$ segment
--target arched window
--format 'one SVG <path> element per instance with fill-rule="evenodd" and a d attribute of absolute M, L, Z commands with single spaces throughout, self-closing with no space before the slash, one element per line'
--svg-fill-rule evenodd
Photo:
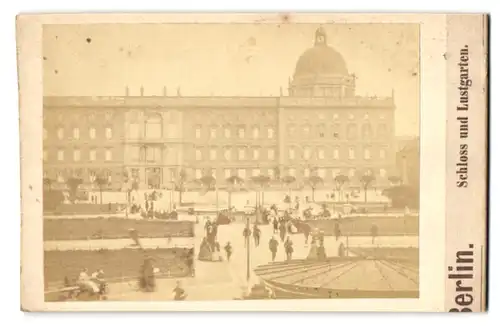
<path fill-rule="evenodd" d="M 385 124 L 379 124 L 378 126 L 377 133 L 379 138 L 385 138 L 387 135 L 387 125 Z"/>
<path fill-rule="evenodd" d="M 157 138 L 161 138 L 162 136 L 162 119 L 161 115 L 157 114 L 148 114 L 150 115 L 146 115 L 144 121 L 145 137 L 148 138 L 152 139 Z"/>
<path fill-rule="evenodd" d="M 326 133 L 326 129 L 324 124 L 319 124 L 317 128 L 318 132 L 318 137 L 320 138 L 324 138 Z"/>
<path fill-rule="evenodd" d="M 362 129 L 362 138 L 364 139 L 368 139 L 372 138 L 372 129 L 370 124 L 363 124 Z"/>
<path fill-rule="evenodd" d="M 357 137 L 357 128 L 355 124 L 349 124 L 347 127 L 347 138 L 352 139 L 358 138 Z"/>

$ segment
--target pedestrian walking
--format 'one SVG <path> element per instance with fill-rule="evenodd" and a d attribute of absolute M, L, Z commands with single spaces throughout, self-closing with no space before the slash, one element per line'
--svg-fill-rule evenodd
<path fill-rule="evenodd" d="M 271 257 L 273 262 L 275 261 L 278 248 L 279 243 L 275 238 L 273 235 L 269 242 L 269 249 L 271 252 Z"/>
<path fill-rule="evenodd" d="M 244 239 L 245 243 L 245 248 L 246 248 L 250 235 L 251 237 L 252 231 L 247 227 L 246 226 L 243 232 Z"/>
<path fill-rule="evenodd" d="M 260 243 L 261 230 L 258 228 L 257 224 L 254 225 L 253 234 L 255 245 L 257 247 L 258 247 Z"/>
<path fill-rule="evenodd" d="M 226 253 L 226 260 L 229 261 L 230 261 L 230 260 L 232 253 L 233 249 L 231 243 L 228 241 L 224 248 Z"/>
<path fill-rule="evenodd" d="M 286 242 L 284 244 L 286 256 L 287 261 L 289 261 L 292 259 L 292 255 L 294 250 L 293 249 L 293 243 L 288 235 Z"/>

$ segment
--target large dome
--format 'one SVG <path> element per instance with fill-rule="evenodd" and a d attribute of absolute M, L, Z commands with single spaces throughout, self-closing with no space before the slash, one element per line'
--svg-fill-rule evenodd
<path fill-rule="evenodd" d="M 305 51 L 300 57 L 297 62 L 295 70 L 294 77 L 316 75 L 340 75 L 344 76 L 348 75 L 348 72 L 345 61 L 341 54 L 328 45 L 325 31 L 320 27 L 315 34 L 315 46 Z"/>

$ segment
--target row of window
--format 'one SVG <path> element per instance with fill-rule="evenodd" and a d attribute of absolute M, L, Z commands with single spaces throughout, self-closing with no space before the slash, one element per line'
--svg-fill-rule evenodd
<path fill-rule="evenodd" d="M 307 168 L 303 169 L 289 168 L 286 172 L 287 175 L 297 177 L 309 177 L 314 174 L 324 179 L 333 178 L 342 173 L 340 169 L 329 169 L 323 168 L 313 169 Z M 228 178 L 232 176 L 237 176 L 243 179 L 261 175 L 267 175 L 272 178 L 274 177 L 276 172 L 275 169 L 261 169 L 257 168 L 251 169 L 242 169 L 223 169 L 224 177 Z M 207 173 L 202 169 L 194 169 L 195 174 L 194 177 L 198 179 Z M 353 168 L 348 170 L 347 176 L 350 178 L 356 177 L 357 173 L 356 169 Z M 387 176 L 387 171 L 384 169 L 379 169 L 378 176 L 383 178 Z M 216 170 L 211 171 L 212 176 L 216 177 Z M 369 173 L 373 175 L 373 172 Z"/>
<path fill-rule="evenodd" d="M 236 156 L 238 160 L 246 160 L 248 155 L 250 154 L 250 158 L 254 160 L 262 159 L 261 154 L 261 148 L 255 148 L 250 150 L 250 151 L 246 148 L 240 148 L 236 150 L 237 156 Z M 207 160 L 205 159 L 213 160 L 217 160 L 219 151 L 214 148 L 208 150 L 208 158 L 203 156 L 204 151 L 200 149 L 195 149 L 195 159 L 198 161 Z M 226 160 L 232 160 L 234 151 L 233 149 L 226 148 L 223 152 L 223 158 Z M 276 151 L 270 148 L 266 150 L 266 156 L 268 160 L 274 160 L 276 157 Z"/>
<path fill-rule="evenodd" d="M 66 156 L 68 152 L 73 161 L 78 162 L 82 160 L 95 161 L 97 160 L 98 150 L 96 149 L 90 149 L 88 152 L 88 157 L 82 159 L 81 151 L 80 149 L 66 150 L 59 149 L 56 153 L 56 157 L 58 161 L 63 161 L 68 158 Z M 104 149 L 104 161 L 112 161 L 112 149 Z M 44 149 L 43 154 L 43 160 L 48 162 L 49 158 L 49 151 Z"/>
<path fill-rule="evenodd" d="M 339 148 L 335 148 L 329 153 L 322 147 L 314 149 L 310 147 L 304 147 L 302 151 L 293 147 L 288 149 L 288 158 L 291 160 L 301 159 L 308 160 L 314 158 L 321 160 L 329 158 L 337 160 L 341 159 L 340 150 Z M 244 148 L 240 148 L 236 150 L 238 160 L 242 160 L 251 159 L 255 160 L 264 159 L 261 155 L 263 149 L 257 148 L 250 149 Z M 220 152 L 217 148 L 211 148 L 206 152 L 200 149 L 195 149 L 195 160 L 199 161 L 206 160 L 217 160 Z M 371 148 L 364 148 L 362 155 L 363 159 L 368 160 L 376 158 L 381 159 L 386 159 L 387 155 L 387 149 L 383 148 L 378 150 L 378 156 L 374 152 L 375 150 Z M 229 148 L 225 148 L 222 153 L 225 160 L 232 160 L 233 158 L 234 150 Z M 353 160 L 357 158 L 357 150 L 354 146 L 347 149 L 347 158 Z M 266 150 L 267 155 L 265 157 L 269 160 L 274 160 L 276 157 L 276 151 L 271 148 Z"/>
<path fill-rule="evenodd" d="M 293 124 L 288 125 L 287 130 L 288 136 L 292 138 L 307 138 L 311 137 L 341 139 L 344 133 L 347 139 L 354 139 L 358 138 L 360 132 L 362 139 L 372 139 L 373 137 L 384 138 L 388 135 L 388 129 L 386 124 L 379 124 L 375 133 L 371 124 L 362 124 L 359 131 L 356 124 L 352 123 L 345 126 L 343 129 L 340 124 L 330 126 L 322 125 L 318 125 L 313 128 L 307 124 L 301 126 L 297 126 Z"/>
<path fill-rule="evenodd" d="M 80 139 L 81 135 L 81 131 L 79 127 L 74 127 L 71 131 L 71 138 L 76 140 Z M 96 128 L 92 127 L 91 127 L 86 130 L 88 133 L 88 137 L 91 139 L 96 139 L 97 133 L 97 132 Z M 65 130 L 63 127 L 59 127 L 56 132 L 57 138 L 62 141 L 65 137 Z M 104 128 L 104 135 L 106 139 L 112 139 L 113 135 L 113 132 L 111 127 L 108 127 Z M 44 128 L 43 133 L 44 140 L 48 140 L 49 134 L 48 130 Z"/>
<path fill-rule="evenodd" d="M 80 112 L 77 114 L 72 114 L 71 117 L 80 121 L 85 120 L 92 122 L 97 120 L 96 119 L 100 119 L 102 115 L 91 111 L 86 114 Z M 57 121 L 61 123 L 63 123 L 68 120 L 69 115 L 62 113 L 58 113 L 57 116 Z M 104 114 L 104 119 L 107 121 L 111 121 L 113 118 L 113 112 L 111 111 L 106 111 Z M 47 120 L 48 115 L 43 115 L 44 120 Z"/>
<path fill-rule="evenodd" d="M 318 119 L 323 120 L 339 120 L 343 117 L 338 113 L 333 113 L 333 114 L 325 112 L 311 111 L 313 112 L 307 112 L 307 114 L 301 114 L 297 115 L 297 116 L 293 114 L 288 114 L 288 120 L 294 121 L 295 120 L 302 120 L 304 116 L 305 115 L 315 115 Z M 376 119 L 378 116 L 378 119 L 383 120 L 387 119 L 385 114 L 374 114 L 364 113 L 363 115 L 363 119 L 365 120 Z M 355 114 L 351 113 L 350 112 L 347 116 L 348 121 L 349 120 L 353 120 L 356 118 Z"/>
<path fill-rule="evenodd" d="M 321 160 L 329 158 L 336 159 L 336 160 L 345 158 L 340 156 L 340 148 L 334 148 L 330 156 L 326 149 L 321 147 L 315 150 L 310 147 L 304 147 L 301 153 L 299 149 L 293 147 L 288 149 L 288 158 L 291 160 L 302 158 L 302 159 L 307 160 L 314 158 Z M 368 147 L 363 149 L 363 159 L 368 160 L 375 158 L 386 159 L 387 155 L 387 149 L 382 148 L 378 150 L 378 156 L 373 155 L 374 149 Z M 357 149 L 354 147 L 349 147 L 347 151 L 347 159 L 353 160 L 357 158 Z"/>
<path fill-rule="evenodd" d="M 199 139 L 206 136 L 212 139 L 219 138 L 217 137 L 222 136 L 226 138 L 231 138 L 234 131 L 236 136 L 241 139 L 246 137 L 246 127 L 242 126 L 237 127 L 236 130 L 228 126 L 222 128 L 222 130 L 214 126 L 209 128 L 208 134 L 204 135 L 202 126 L 195 126 L 195 138 Z M 253 139 L 257 139 L 265 136 L 261 134 L 261 129 L 258 127 L 251 127 L 251 135 Z M 265 137 L 272 140 L 275 136 L 275 129 L 271 127 L 267 127 Z"/>
<path fill-rule="evenodd" d="M 70 171 L 57 171 L 55 174 L 55 180 L 60 183 L 64 183 L 71 177 L 78 178 L 82 178 L 83 182 L 87 182 L 92 183 L 96 180 L 97 176 L 98 175 L 97 171 L 92 169 L 85 169 L 77 168 Z M 112 172 L 108 170 L 105 170 L 98 174 L 106 179 L 107 179 L 108 183 L 112 183 Z M 48 178 L 50 177 L 48 173 L 44 170 L 43 178 Z"/>

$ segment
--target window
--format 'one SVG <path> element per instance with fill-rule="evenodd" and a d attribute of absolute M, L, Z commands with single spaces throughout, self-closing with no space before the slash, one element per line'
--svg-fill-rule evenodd
<path fill-rule="evenodd" d="M 272 128 L 268 128 L 267 131 L 267 137 L 270 139 L 274 138 L 274 129 Z"/>
<path fill-rule="evenodd" d="M 90 128 L 89 131 L 89 135 L 90 139 L 95 139 L 96 135 L 96 129 L 94 128 Z"/>
<path fill-rule="evenodd" d="M 291 125 L 289 126 L 288 127 L 288 135 L 292 137 L 295 135 L 295 126 Z"/>
<path fill-rule="evenodd" d="M 340 169 L 335 168 L 333 169 L 332 170 L 332 177 L 335 179 L 337 176 L 341 174 L 341 173 Z"/>
<path fill-rule="evenodd" d="M 380 159 L 385 159 L 386 157 L 386 150 L 384 149 L 380 149 L 380 152 L 379 153 Z"/>
<path fill-rule="evenodd" d="M 318 151 L 318 159 L 325 159 L 325 150 L 323 148 L 319 148 Z"/>
<path fill-rule="evenodd" d="M 108 121 L 112 119 L 113 115 L 113 114 L 111 111 L 107 111 L 105 114 L 105 119 Z"/>
<path fill-rule="evenodd" d="M 210 149 L 210 160 L 216 160 L 217 156 L 217 154 L 216 149 Z"/>
<path fill-rule="evenodd" d="M 383 169 L 380 169 L 379 173 L 382 178 L 386 177 L 387 173 L 385 169 L 381 168 Z"/>
<path fill-rule="evenodd" d="M 363 139 L 368 139 L 372 137 L 372 130 L 371 125 L 367 124 L 364 124 L 362 127 L 362 135 Z"/>
<path fill-rule="evenodd" d="M 196 127 L 195 130 L 195 137 L 198 139 L 202 138 L 201 137 L 201 129 L 200 127 Z"/>
<path fill-rule="evenodd" d="M 240 160 L 244 160 L 245 158 L 245 149 L 239 149 L 238 152 L 238 159 Z"/>
<path fill-rule="evenodd" d="M 59 122 L 63 122 L 63 116 L 60 112 L 60 114 L 58 114 L 58 120 Z"/>
<path fill-rule="evenodd" d="M 140 138 L 140 133 L 139 124 L 137 123 L 130 123 L 129 126 L 129 137 L 133 138 L 131 139 L 136 139 Z M 93 129 L 94 135 L 95 138 L 95 129 L 93 128 L 91 128 L 91 132 Z"/>
<path fill-rule="evenodd" d="M 224 175 L 226 179 L 230 178 L 231 176 L 231 170 L 229 169 L 225 169 L 224 171 Z"/>
<path fill-rule="evenodd" d="M 57 131 L 57 135 L 59 139 L 63 139 L 64 135 L 64 130 L 63 128 L 59 128 Z"/>
<path fill-rule="evenodd" d="M 89 152 L 89 160 L 91 161 L 95 161 L 96 159 L 96 151 L 95 149 L 91 149 Z"/>
<path fill-rule="evenodd" d="M 339 150 L 338 148 L 334 148 L 333 151 L 333 158 L 337 160 L 339 159 Z"/>
<path fill-rule="evenodd" d="M 230 138 L 231 136 L 231 131 L 229 127 L 226 127 L 224 130 L 224 134 L 225 138 Z"/>
<path fill-rule="evenodd" d="M 296 174 L 296 169 L 292 168 L 291 167 L 288 171 L 288 174 L 291 176 L 295 176 Z"/>
<path fill-rule="evenodd" d="M 112 159 L 112 153 L 110 149 L 106 149 L 105 152 L 105 160 L 107 161 L 111 161 Z"/>
<path fill-rule="evenodd" d="M 200 169 L 196 169 L 195 171 L 195 175 L 196 179 L 200 179 L 202 176 L 202 170 Z"/>
<path fill-rule="evenodd" d="M 319 112 L 318 117 L 320 120 L 324 120 L 325 118 L 325 117 L 324 113 L 320 113 Z"/>
<path fill-rule="evenodd" d="M 378 131 L 377 131 L 379 139 L 380 138 L 385 138 L 387 135 L 387 126 L 384 124 L 380 124 L 378 127 Z"/>
<path fill-rule="evenodd" d="M 112 129 L 109 127 L 108 126 L 105 130 L 105 135 L 107 139 L 111 139 L 112 137 Z"/>
<path fill-rule="evenodd" d="M 310 175 L 310 170 L 311 169 L 307 168 L 305 169 L 304 170 L 304 177 L 309 177 Z"/>
<path fill-rule="evenodd" d="M 145 116 L 144 127 L 145 137 L 149 139 L 154 139 L 161 138 L 162 136 L 162 118 L 160 114 L 150 114 Z M 110 136 L 108 139 L 111 138 Z"/>
<path fill-rule="evenodd" d="M 371 154 L 370 149 L 366 148 L 364 150 L 364 158 L 365 160 L 369 160 L 371 158 Z"/>
<path fill-rule="evenodd" d="M 355 169 L 349 169 L 349 170 L 348 174 L 350 178 L 354 178 L 356 173 Z"/>
<path fill-rule="evenodd" d="M 272 178 L 275 177 L 275 173 L 274 169 L 268 169 L 268 176 Z"/>
<path fill-rule="evenodd" d="M 239 128 L 238 131 L 238 137 L 240 138 L 244 138 L 245 136 L 245 129 L 243 128 Z"/>
<path fill-rule="evenodd" d="M 238 169 L 238 177 L 242 178 L 242 179 L 246 178 L 246 170 L 244 169 Z"/>
<path fill-rule="evenodd" d="M 303 126 L 303 132 L 304 136 L 309 136 L 310 131 L 310 127 L 308 125 L 304 125 L 306 126 Z"/>
<path fill-rule="evenodd" d="M 289 151 L 289 159 L 293 160 L 294 158 L 295 160 L 295 150 L 292 148 L 290 148 Z"/>
<path fill-rule="evenodd" d="M 309 147 L 305 147 L 304 149 L 303 156 L 305 160 L 309 160 L 311 156 L 311 151 Z"/>
<path fill-rule="evenodd" d="M 225 149 L 224 152 L 224 158 L 227 160 L 231 160 L 231 149 Z"/>
<path fill-rule="evenodd" d="M 79 139 L 79 134 L 80 136 L 79 132 L 79 128 L 73 128 L 73 138 L 77 140 Z"/>
<path fill-rule="evenodd" d="M 268 149 L 268 159 L 270 160 L 274 160 L 275 158 L 275 153 L 274 149 Z"/>
<path fill-rule="evenodd" d="M 336 112 L 335 114 L 334 112 L 333 117 L 334 120 L 338 120 L 339 118 L 339 116 Z"/>
<path fill-rule="evenodd" d="M 216 137 L 217 132 L 216 128 L 211 128 L 210 131 L 210 138 L 215 139 Z"/>
<path fill-rule="evenodd" d="M 253 149 L 253 158 L 254 160 L 258 160 L 259 158 L 259 153 L 260 155 L 259 150 L 260 149 Z"/>
<path fill-rule="evenodd" d="M 45 141 L 48 137 L 48 133 L 47 129 L 44 128 L 43 131 L 43 138 Z"/>
<path fill-rule="evenodd" d="M 201 150 L 197 149 L 196 151 L 195 149 L 195 159 L 198 161 L 202 160 L 202 154 Z"/>
<path fill-rule="evenodd" d="M 326 174 L 326 173 L 325 169 L 318 169 L 318 176 L 324 179 Z"/>
<path fill-rule="evenodd" d="M 368 120 L 369 118 L 369 114 L 365 113 L 367 114 L 364 114 L 364 118 L 363 116 L 364 120 Z"/>
<path fill-rule="evenodd" d="M 349 124 L 347 127 L 347 136 L 349 139 L 353 139 L 357 137 L 357 128 L 355 124 Z"/>
<path fill-rule="evenodd" d="M 355 149 L 351 147 L 351 148 L 348 149 L 348 156 L 350 160 L 355 159 Z"/>
<path fill-rule="evenodd" d="M 80 150 L 77 149 L 73 151 L 73 160 L 76 161 L 80 161 Z"/>
<path fill-rule="evenodd" d="M 260 172 L 259 169 L 253 169 L 252 172 L 252 176 L 257 177 L 255 176 L 259 176 Z"/>
<path fill-rule="evenodd" d="M 354 115 L 353 114 L 349 114 L 348 118 L 350 119 L 348 120 L 353 120 L 354 119 Z"/>
<path fill-rule="evenodd" d="M 88 116 L 88 120 L 90 121 L 94 121 L 95 119 L 95 114 L 94 113 L 90 113 Z"/>
<path fill-rule="evenodd" d="M 339 139 L 340 137 L 340 125 L 336 124 L 331 127 L 332 131 L 332 137 L 335 139 Z"/>
<path fill-rule="evenodd" d="M 48 160 L 48 152 L 49 151 L 45 150 L 43 152 L 43 160 L 44 162 Z"/>
<path fill-rule="evenodd" d="M 380 117 L 381 120 L 385 120 L 385 115 L 383 114 L 381 114 Z"/>
<path fill-rule="evenodd" d="M 252 135 L 254 139 L 260 138 L 259 137 L 259 128 L 257 127 L 253 127 L 252 131 Z"/>

